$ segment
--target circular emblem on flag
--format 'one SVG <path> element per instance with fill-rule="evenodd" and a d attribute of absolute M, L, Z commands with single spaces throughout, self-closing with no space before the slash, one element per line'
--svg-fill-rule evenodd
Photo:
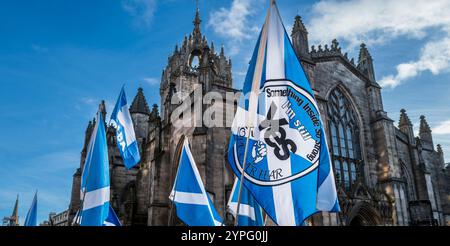
<path fill-rule="evenodd" d="M 246 179 L 256 184 L 264 186 L 274 186 L 284 184 L 309 174 L 318 168 L 320 154 L 322 126 L 317 105 L 312 95 L 292 82 L 287 80 L 265 81 L 261 96 L 265 98 L 259 101 L 259 105 L 257 125 L 250 128 L 244 126 L 238 127 L 234 136 L 235 140 L 232 152 L 235 166 L 242 174 L 248 133 L 250 136 L 247 151 L 245 174 Z"/>

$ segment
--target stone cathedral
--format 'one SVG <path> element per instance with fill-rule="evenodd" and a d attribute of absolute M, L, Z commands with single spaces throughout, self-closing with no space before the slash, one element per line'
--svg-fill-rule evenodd
<path fill-rule="evenodd" d="M 342 212 L 338 214 L 320 213 L 307 220 L 310 225 L 450 225 L 450 168 L 444 164 L 444 155 L 440 145 L 435 146 L 430 128 L 424 116 L 420 118 L 419 136 L 414 135 L 413 126 L 405 110 L 401 110 L 397 127 L 384 110 L 381 95 L 381 88 L 376 81 L 372 58 L 366 46 L 362 43 L 357 63 L 342 52 L 338 42 L 334 40 L 328 45 L 309 48 L 308 33 L 301 19 L 296 16 L 291 36 L 294 47 L 310 79 L 326 127 L 330 154 L 332 158 Z M 217 53 L 214 44 L 202 36 L 200 15 L 197 9 L 192 33 L 182 41 L 181 46 L 176 46 L 162 74 L 160 88 L 160 110 L 156 104 L 149 108 L 143 89 L 139 88 L 130 108 L 141 153 L 141 163 L 130 171 L 125 168 L 116 144 L 114 127 L 107 126 L 107 138 L 109 150 L 111 185 L 111 204 L 124 225 L 181 225 L 168 198 L 175 178 L 181 148 L 184 138 L 188 137 L 194 157 L 206 188 L 218 211 L 227 223 L 232 222 L 232 216 L 226 212 L 226 204 L 231 191 L 234 178 L 226 160 L 230 129 L 226 127 L 207 127 L 202 123 L 189 127 L 181 127 L 170 120 L 171 114 L 179 105 L 171 99 L 174 95 L 182 93 L 194 102 L 191 107 L 203 106 L 202 110 L 208 106 L 195 92 L 205 93 L 214 91 L 224 96 L 226 92 L 237 92 L 232 83 L 232 61 L 227 58 L 223 47 Z M 80 204 L 80 180 L 88 142 L 96 120 L 89 122 L 86 130 L 85 141 L 81 154 L 80 167 L 74 174 L 68 221 L 73 219 Z M 99 107 L 105 119 L 106 107 L 103 101 Z M 224 107 L 226 102 L 214 101 L 214 107 Z M 233 119 L 234 115 L 223 117 L 224 121 Z"/>

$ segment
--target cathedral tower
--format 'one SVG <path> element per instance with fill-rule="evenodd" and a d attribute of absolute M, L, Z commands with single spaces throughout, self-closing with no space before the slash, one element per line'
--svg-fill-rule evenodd
<path fill-rule="evenodd" d="M 220 214 L 225 214 L 225 208 L 228 194 L 232 187 L 233 177 L 226 163 L 226 151 L 230 130 L 227 126 L 225 115 L 213 115 L 220 120 L 221 126 L 213 127 L 208 127 L 203 119 L 203 114 L 212 108 L 226 108 L 226 100 L 210 101 L 203 97 L 208 92 L 225 99 L 227 92 L 236 92 L 232 87 L 231 60 L 225 56 L 225 48 L 222 46 L 218 54 L 214 43 L 209 43 L 201 31 L 201 23 L 200 12 L 198 7 L 193 22 L 194 28 L 191 34 L 185 37 L 181 45 L 176 45 L 173 53 L 169 56 L 167 65 L 162 74 L 160 90 L 161 102 L 161 117 L 155 115 L 152 121 L 147 144 L 144 155 L 144 164 L 145 168 L 140 170 L 141 175 L 138 181 L 144 187 L 144 183 L 148 183 L 148 188 L 144 193 L 148 194 L 148 225 L 171 225 L 180 223 L 176 218 L 175 212 L 168 197 L 176 175 L 182 144 L 185 138 L 189 139 L 193 155 L 206 189 Z M 172 114 L 184 106 L 182 120 L 177 118 L 172 119 Z M 184 112 L 191 112 L 191 116 L 185 119 L 192 123 L 187 125 L 182 124 L 185 116 Z"/>

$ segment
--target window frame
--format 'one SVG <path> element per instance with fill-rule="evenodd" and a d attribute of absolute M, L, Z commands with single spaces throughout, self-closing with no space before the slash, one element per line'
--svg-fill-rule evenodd
<path fill-rule="evenodd" d="M 357 123 L 356 111 L 348 97 L 343 92 L 340 88 L 336 87 L 330 92 L 327 103 L 328 115 L 328 128 L 330 143 L 331 143 L 329 147 L 332 161 L 336 176 L 336 183 L 348 191 L 354 186 L 356 182 L 362 180 L 363 158 L 360 137 L 360 131 L 359 126 Z M 338 168 L 335 166 L 339 164 Z"/>

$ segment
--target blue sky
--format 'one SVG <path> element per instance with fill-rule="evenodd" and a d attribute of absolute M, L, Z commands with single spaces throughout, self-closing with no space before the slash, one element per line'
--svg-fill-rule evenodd
<path fill-rule="evenodd" d="M 22 224 L 35 191 L 39 190 L 38 212 L 40 221 L 47 219 L 49 212 L 60 212 L 67 209 L 70 196 L 72 176 L 78 165 L 87 123 L 94 115 L 101 99 L 106 100 L 109 113 L 122 85 L 125 84 L 129 102 L 141 85 L 150 104 L 159 103 L 159 83 L 161 72 L 176 44 L 192 31 L 192 22 L 195 11 L 195 0 L 96 0 L 61 1 L 53 0 L 5 0 L 0 2 L 0 126 L 2 138 L 0 145 L 0 217 L 10 215 L 17 193 L 20 197 L 20 215 Z M 286 26 L 289 30 L 297 13 L 301 14 L 309 31 L 311 45 L 330 43 L 336 37 L 350 57 L 357 58 L 359 42 L 366 42 L 374 59 L 377 79 L 383 86 L 383 98 L 385 109 L 391 118 L 398 121 L 400 108 L 405 108 L 417 129 L 420 114 L 425 114 L 434 132 L 435 143 L 441 143 L 447 153 L 446 160 L 450 162 L 450 77 L 448 72 L 450 65 L 450 20 L 447 14 L 450 10 L 449 1 L 439 0 L 433 2 L 414 0 L 386 1 L 353 0 L 341 1 L 314 1 L 280 0 L 278 4 Z M 235 88 L 240 88 L 259 28 L 262 24 L 268 0 L 200 0 L 203 33 L 219 47 L 223 43 L 227 54 L 232 57 Z"/>

